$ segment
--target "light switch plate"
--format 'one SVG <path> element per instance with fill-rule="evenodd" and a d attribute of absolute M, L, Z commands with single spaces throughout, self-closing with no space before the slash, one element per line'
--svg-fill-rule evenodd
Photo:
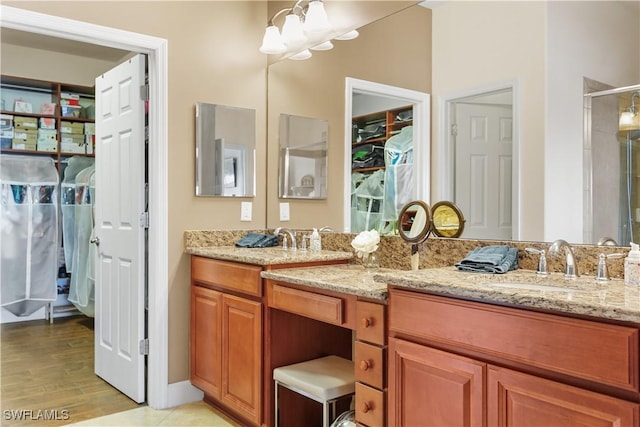
<path fill-rule="evenodd" d="M 251 221 L 252 217 L 252 202 L 241 202 L 241 216 L 240 220 L 243 221 Z"/>
<path fill-rule="evenodd" d="M 280 203 L 280 221 L 288 221 L 290 220 L 290 216 L 289 203 L 283 202 L 285 203 Z"/>

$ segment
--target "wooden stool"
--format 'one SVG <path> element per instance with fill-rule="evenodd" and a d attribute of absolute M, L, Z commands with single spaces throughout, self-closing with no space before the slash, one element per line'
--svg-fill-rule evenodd
<path fill-rule="evenodd" d="M 323 404 L 323 427 L 330 427 L 330 418 L 329 403 L 335 409 L 335 401 L 346 396 L 355 394 L 354 365 L 352 361 L 336 356 L 327 356 L 321 358 L 277 368 L 273 370 L 273 378 L 275 382 L 275 425 L 279 427 L 278 400 L 278 386 L 282 386 L 299 394 Z"/>

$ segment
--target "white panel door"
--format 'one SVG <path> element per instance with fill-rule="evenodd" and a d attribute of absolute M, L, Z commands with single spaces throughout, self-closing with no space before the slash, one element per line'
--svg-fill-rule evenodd
<path fill-rule="evenodd" d="M 455 113 L 457 132 L 455 139 L 455 203 L 461 208 L 466 220 L 463 238 L 512 240 L 512 110 L 510 106 L 483 104 L 469 104 L 457 103 Z"/>
<path fill-rule="evenodd" d="M 145 104 L 140 95 L 145 73 L 145 57 L 139 54 L 96 79 L 96 181 L 95 238 L 99 240 L 97 249 L 95 311 L 95 373 L 135 401 L 142 403 L 145 399 L 145 356 L 140 353 L 139 342 L 145 338 L 144 307 L 145 302 L 144 243 L 144 229 L 140 224 L 140 217 L 145 208 L 145 133 L 144 129 Z"/>

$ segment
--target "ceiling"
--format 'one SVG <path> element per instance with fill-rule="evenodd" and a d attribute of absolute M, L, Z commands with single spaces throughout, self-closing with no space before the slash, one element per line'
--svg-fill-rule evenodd
<path fill-rule="evenodd" d="M 0 40 L 2 44 L 9 44 L 54 52 L 58 52 L 72 55 L 109 61 L 117 61 L 128 55 L 128 51 L 101 46 L 92 44 L 27 32 L 6 28 L 0 28 Z"/>

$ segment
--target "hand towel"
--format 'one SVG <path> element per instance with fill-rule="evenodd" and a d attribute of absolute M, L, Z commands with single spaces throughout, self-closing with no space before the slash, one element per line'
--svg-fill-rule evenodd
<path fill-rule="evenodd" d="M 455 264 L 458 270 L 463 271 L 491 273 L 496 273 L 500 274 L 518 268 L 518 262 L 517 249 L 504 245 L 493 245 L 474 249 L 461 261 Z"/>
<path fill-rule="evenodd" d="M 254 248 L 261 248 L 274 246 L 278 246 L 278 237 L 274 235 L 269 235 L 254 233 L 249 233 L 243 237 L 235 244 L 237 247 Z"/>

